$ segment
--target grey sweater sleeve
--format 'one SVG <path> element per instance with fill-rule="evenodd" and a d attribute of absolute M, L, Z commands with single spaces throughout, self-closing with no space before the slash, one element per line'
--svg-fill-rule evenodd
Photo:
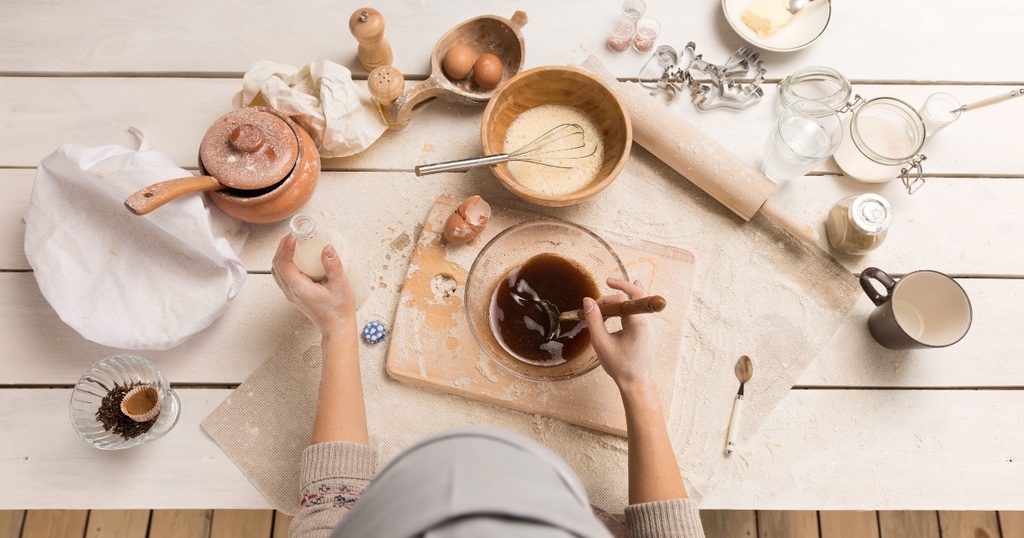
<path fill-rule="evenodd" d="M 625 514 L 626 524 L 633 538 L 703 538 L 704 534 L 697 503 L 688 499 L 673 499 L 662 501 L 630 505 L 626 507 Z"/>
<path fill-rule="evenodd" d="M 370 446 L 345 442 L 315 443 L 302 452 L 302 466 L 300 472 L 300 508 L 290 526 L 289 536 L 327 538 L 340 520 L 351 508 L 376 472 L 376 450 Z"/>

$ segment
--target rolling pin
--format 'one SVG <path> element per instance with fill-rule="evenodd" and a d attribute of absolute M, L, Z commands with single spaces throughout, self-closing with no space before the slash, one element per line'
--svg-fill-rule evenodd
<path fill-rule="evenodd" d="M 638 84 L 618 81 L 595 56 L 590 56 L 581 66 L 600 78 L 614 90 L 628 111 L 633 129 L 633 139 L 651 153 L 746 221 L 759 212 L 795 237 L 809 243 L 815 243 L 819 237 L 814 228 L 796 219 L 770 198 L 778 187 L 776 183 L 653 98 Z"/>

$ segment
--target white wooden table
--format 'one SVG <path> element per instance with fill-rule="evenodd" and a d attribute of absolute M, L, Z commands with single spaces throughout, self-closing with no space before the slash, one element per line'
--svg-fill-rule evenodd
<path fill-rule="evenodd" d="M 242 255 L 250 276 L 226 316 L 179 348 L 146 353 L 180 390 L 184 411 L 174 432 L 161 441 L 118 453 L 95 451 L 73 433 L 66 408 L 71 386 L 92 362 L 118 351 L 91 343 L 63 324 L 41 295 L 23 253 L 24 214 L 38 161 L 64 143 L 134 145 L 128 126 L 143 128 L 152 148 L 171 155 L 180 166 L 195 169 L 196 148 L 210 122 L 226 112 L 248 66 L 261 59 L 299 66 L 322 57 L 347 65 L 364 84 L 346 20 L 359 5 L 325 0 L 224 2 L 197 0 L 155 3 L 118 0 L 99 2 L 0 0 L 0 290 L 0 508 L 267 508 L 264 500 L 198 425 L 303 319 L 278 292 L 268 272 L 272 251 L 285 225 L 254 226 Z M 833 164 L 781 189 L 778 202 L 808 222 L 822 223 L 829 206 L 845 195 L 873 190 L 890 198 L 897 210 L 893 231 L 883 248 L 864 257 L 839 259 L 854 274 L 872 264 L 897 275 L 926 267 L 956 276 L 972 298 L 976 316 L 968 337 L 949 349 L 891 355 L 872 344 L 864 323 L 871 304 L 865 297 L 750 444 L 751 468 L 726 480 L 706 501 L 707 508 L 816 509 L 1021 509 L 1024 504 L 1024 230 L 1020 217 L 1024 198 L 1024 100 L 969 113 L 926 144 L 928 185 L 909 198 L 897 181 L 872 188 L 841 177 Z M 1020 53 L 1024 3 L 901 2 L 864 0 L 836 2 L 830 27 L 819 41 L 801 52 L 763 54 L 769 71 L 765 102 L 744 112 L 699 112 L 683 97 L 671 107 L 753 164 L 776 112 L 777 82 L 794 70 L 811 65 L 832 66 L 852 80 L 856 94 L 899 97 L 917 106 L 934 91 L 949 91 L 965 102 L 1024 86 L 1024 57 Z M 496 203 L 517 204 L 486 172 L 415 181 L 407 171 L 415 164 L 477 154 L 480 108 L 432 103 L 404 131 L 388 134 L 364 154 L 327 162 L 313 205 L 357 227 L 367 265 L 376 274 L 371 308 L 359 317 L 391 320 L 412 246 L 408 244 L 437 194 L 484 194 Z M 594 53 L 620 78 L 634 77 L 646 57 L 632 51 L 616 55 L 606 50 L 603 39 L 618 2 L 456 2 L 393 0 L 374 5 L 384 13 L 397 67 L 413 81 L 427 76 L 429 50 L 445 30 L 474 15 L 528 12 L 526 67 L 577 63 Z M 744 42 L 728 27 L 716 0 L 648 0 L 648 12 L 664 25 L 660 42 L 679 47 L 692 40 L 709 61 L 722 61 Z M 364 353 L 365 375 L 383 375 L 384 348 Z M 577 211 L 590 216 L 615 210 L 615 201 L 606 196 Z M 672 243 L 671 232 L 652 230 L 652 239 Z M 381 193 L 403 197 L 407 204 L 388 203 Z"/>

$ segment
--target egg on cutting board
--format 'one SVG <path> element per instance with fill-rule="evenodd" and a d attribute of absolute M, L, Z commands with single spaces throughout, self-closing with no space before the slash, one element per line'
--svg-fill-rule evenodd
<path fill-rule="evenodd" d="M 460 80 L 466 78 L 473 68 L 476 56 L 473 50 L 468 46 L 464 44 L 456 44 L 447 51 L 443 59 L 443 68 L 446 74 L 453 80 Z"/>
<path fill-rule="evenodd" d="M 483 53 L 476 61 L 473 67 L 473 78 L 476 84 L 483 88 L 488 89 L 496 87 L 501 81 L 503 74 L 503 67 L 501 61 L 496 55 L 489 53 Z"/>

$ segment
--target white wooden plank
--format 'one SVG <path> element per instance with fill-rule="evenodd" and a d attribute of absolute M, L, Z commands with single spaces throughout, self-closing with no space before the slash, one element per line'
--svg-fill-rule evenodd
<path fill-rule="evenodd" d="M 29 0 L 7 1 L 0 22 L 0 35 L 6 36 L 0 54 L 0 72 L 127 72 L 242 73 L 253 61 L 270 60 L 298 65 L 320 57 L 355 66 L 356 43 L 348 31 L 348 18 L 356 7 L 320 0 L 286 6 L 265 0 L 248 3 L 245 10 L 229 2 L 185 1 L 152 5 L 122 0 L 96 5 L 70 1 L 40 3 Z M 797 53 L 763 53 L 771 73 L 787 72 L 804 65 L 832 65 L 854 80 L 892 80 L 1017 81 L 1024 61 L 1006 47 L 1008 37 L 1020 34 L 1015 22 L 1024 19 L 1024 7 L 1015 2 L 1003 2 L 988 9 L 967 9 L 951 0 L 921 4 L 865 0 L 852 4 L 834 3 L 830 26 L 816 43 Z M 509 17 L 515 9 L 525 10 L 531 20 L 524 28 L 528 66 L 579 62 L 590 53 L 604 55 L 618 76 L 633 76 L 644 55 L 630 51 L 616 56 L 605 47 L 608 26 L 618 11 L 618 2 L 595 6 L 571 2 L 522 1 L 511 3 L 492 0 L 471 3 L 392 0 L 373 4 L 386 16 L 386 37 L 392 44 L 396 65 L 405 72 L 423 75 L 428 69 L 428 53 L 442 34 L 461 21 L 486 13 Z M 695 41 L 706 59 L 719 62 L 744 43 L 727 24 L 717 0 L 683 3 L 666 0 L 647 0 L 647 14 L 663 23 L 659 42 L 682 48 L 687 41 Z M 950 50 L 971 61 L 949 62 Z"/>
<path fill-rule="evenodd" d="M 896 181 L 881 187 L 872 187 L 832 176 L 811 176 L 785 184 L 775 196 L 779 203 L 802 221 L 815 225 L 822 237 L 817 244 L 855 274 L 872 265 L 897 274 L 920 269 L 935 269 L 955 275 L 996 276 L 1024 276 L 1024 256 L 1013 255 L 1024 235 L 1024 221 L 1017 218 L 1020 202 L 1024 197 L 1024 179 L 933 178 L 912 197 Z M 470 175 L 452 174 L 419 179 L 407 172 L 325 172 L 308 210 L 328 217 L 330 223 L 356 243 L 368 268 L 375 272 L 385 271 L 383 257 L 390 253 L 381 247 L 408 230 L 415 237 L 415 227 L 421 223 L 431 202 L 442 192 L 467 195 L 479 193 L 493 204 L 520 204 L 485 170 Z M 824 222 L 830 207 L 842 197 L 866 192 L 880 193 L 892 203 L 895 217 L 886 241 L 877 250 L 862 256 L 845 255 L 828 247 Z M 0 200 L 0 269 L 25 270 L 30 268 L 24 254 L 24 214 L 28 206 L 34 169 L 0 170 L 0 182 L 9 194 Z M 554 210 L 549 213 L 616 232 L 621 224 L 601 221 L 602 211 L 618 211 L 617 197 L 639 188 L 645 196 L 668 200 L 666 210 L 671 211 L 671 200 L 688 195 L 675 183 L 685 181 L 675 174 L 665 180 L 631 177 L 627 172 L 599 197 L 574 210 Z M 268 271 L 278 239 L 288 232 L 283 224 L 251 226 L 250 238 L 241 256 L 249 271 Z M 683 247 L 682 230 L 652 226 L 651 233 L 662 235 L 655 240 Z M 405 273 L 389 276 L 387 285 L 398 285 Z M 395 194 L 383 203 L 382 192 Z"/>
<path fill-rule="evenodd" d="M 211 326 L 178 347 L 165 351 L 128 351 L 151 359 L 173 383 L 239 384 L 276 348 L 276 344 L 292 333 L 305 319 L 282 295 L 269 275 L 252 275 L 226 313 Z M 4 297 L 0 304 L 0 333 L 5 338 L 0 365 L 0 381 L 5 384 L 73 385 L 87 368 L 104 357 L 126 351 L 100 345 L 86 340 L 61 320 L 41 295 L 31 273 L 0 273 L 0 296 Z"/>
<path fill-rule="evenodd" d="M 975 315 L 973 326 L 964 340 L 949 348 L 898 353 L 881 347 L 870 338 L 865 320 L 873 305 L 865 298 L 859 302 L 833 338 L 796 384 L 801 387 L 1024 387 L 1024 366 L 1021 341 L 1016 332 L 1024 315 L 1024 279 L 968 279 L 960 281 L 972 299 Z M 304 319 L 284 298 L 269 275 L 251 275 L 230 309 L 210 327 L 177 348 L 165 351 L 135 351 L 156 363 L 173 383 L 241 383 Z M 119 350 L 88 342 L 61 321 L 39 294 L 31 274 L 0 274 L 0 320 L 0 340 L 5 342 L 3 355 L 9 359 L 0 361 L 0 380 L 9 384 L 73 384 L 92 363 Z M 397 298 L 397 286 L 374 290 L 366 305 L 359 312 L 360 323 L 379 318 L 391 322 Z M 375 364 L 385 358 L 383 347 L 363 347 L 364 359 Z"/>
<path fill-rule="evenodd" d="M 1019 485 L 1024 478 L 1024 468 L 1018 460 L 1020 446 L 1024 446 L 1024 422 L 1018 410 L 1024 407 L 1024 391 L 873 391 L 793 390 L 737 458 L 738 466 L 703 503 L 706 509 L 821 510 L 942 509 L 998 510 L 1019 508 Z M 266 502 L 202 431 L 198 423 L 231 391 L 182 389 L 183 413 L 178 425 L 163 439 L 125 451 L 98 452 L 77 437 L 68 424 L 65 410 L 69 389 L 0 389 L 0 403 L 6 411 L 0 418 L 5 430 L 20 434 L 0 437 L 0 461 L 6 461 L 4 487 L 0 489 L 0 509 L 87 508 L 122 509 L 154 508 L 215 508 L 266 509 Z M 687 481 L 699 482 L 703 477 L 688 473 Z"/>
<path fill-rule="evenodd" d="M 963 340 L 948 348 L 907 351 L 891 351 L 877 344 L 871 337 L 867 327 L 867 317 L 875 306 L 865 296 L 860 300 L 832 339 L 798 379 L 797 386 L 866 387 L 1024 387 L 1024 343 L 1019 334 L 1024 312 L 1024 279 L 958 279 L 971 299 L 974 316 L 971 328 Z"/>
<path fill-rule="evenodd" d="M 800 383 L 819 386 L 1024 386 L 1024 366 L 1013 359 L 1021 354 L 1014 323 L 1021 318 L 1022 279 L 982 279 L 963 282 L 975 303 L 976 323 L 966 340 L 948 349 L 896 354 L 874 345 L 863 326 L 871 306 L 864 298 L 823 353 Z M 432 180 L 409 180 L 397 173 L 329 173 L 308 209 L 353 241 L 366 274 L 371 275 L 373 291 L 359 318 L 392 320 L 399 288 L 407 269 L 409 255 L 420 224 L 433 199 L 443 191 L 464 195 L 479 192 L 494 204 L 516 204 L 505 188 L 483 181 L 490 173 L 482 171 Z M 301 315 L 285 301 L 267 274 L 251 274 L 241 293 L 223 318 L 179 348 L 150 354 L 175 382 L 240 383 L 278 342 L 302 321 Z M 13 383 L 72 383 L 88 365 L 115 350 L 89 343 L 63 324 L 42 298 L 30 273 L 0 274 L 0 294 L 8 300 L 0 304 L 0 316 L 11 321 L 0 326 L 6 352 L 26 360 L 0 361 L 0 379 Z M 1001 229 L 983 229 L 978 218 L 969 230 L 992 242 L 974 241 L 970 232 L 957 236 L 957 222 L 945 220 L 935 230 L 959 239 L 970 256 L 952 256 L 936 242 L 945 238 L 929 234 L 919 241 L 909 240 L 902 243 L 916 248 L 905 253 L 885 246 L 880 252 L 892 252 L 892 257 L 847 260 L 847 266 L 858 272 L 870 262 L 897 273 L 924 268 L 939 269 L 953 274 L 1004 271 L 1021 274 L 1019 258 L 1005 254 L 1014 251 L 1015 234 L 1003 234 Z M 602 216 L 617 214 L 617 200 L 639 186 L 627 180 L 615 184 L 603 196 L 581 207 L 546 213 L 614 231 L 620 225 Z M 267 271 L 277 241 L 286 233 L 284 225 L 254 226 L 241 258 L 251 271 Z M 680 230 L 653 223 L 649 228 L 651 239 L 686 248 Z M 689 195 L 668 185 L 653 185 L 649 177 L 646 185 L 657 204 L 671 204 L 672 197 Z M 992 180 L 986 185 L 1016 187 L 992 196 L 997 207 L 1018 198 L 1022 181 Z M 8 236 L 7 259 L 18 257 L 21 242 L 18 231 Z M 915 204 L 913 208 L 941 208 L 959 201 L 951 189 L 945 203 Z M 927 194 L 943 192 L 938 186 L 957 180 L 935 180 Z M 971 203 L 974 210 L 984 213 L 992 207 Z M 824 209 L 836 195 L 816 202 Z M 370 187 L 355 189 L 362 182 Z M 383 199 L 379 193 L 394 193 Z"/>
<path fill-rule="evenodd" d="M 145 131 L 150 148 L 168 154 L 182 167 L 195 168 L 201 138 L 213 120 L 232 109 L 232 97 L 241 90 L 241 79 L 148 78 L 0 77 L 0 101 L 6 113 L 0 116 L 0 166 L 32 167 L 63 143 L 94 145 L 119 144 L 135 148 L 136 142 L 126 129 L 132 125 Z M 483 105 L 457 105 L 436 101 L 422 107 L 405 130 L 387 133 L 365 152 L 348 158 L 325 161 L 324 169 L 410 169 L 415 165 L 478 155 L 481 150 L 479 130 Z M 1023 176 L 1015 132 L 1024 118 L 1023 102 L 1012 102 L 970 112 L 926 142 L 923 152 L 928 156 L 924 169 L 930 175 Z M 742 112 L 723 110 L 700 112 L 684 97 L 677 98 L 668 107 L 751 164 L 757 165 L 767 136 L 779 112 L 776 84 L 767 84 L 763 102 Z M 934 91 L 951 92 L 965 102 L 1008 92 L 1011 86 L 989 85 L 883 85 L 855 84 L 854 90 L 867 98 L 887 96 L 902 99 L 917 107 Z M 833 161 L 827 160 L 818 171 L 839 173 Z"/>
<path fill-rule="evenodd" d="M 794 510 L 863 510 L 918 509 L 991 510 L 1020 508 L 1020 484 L 1024 482 L 1024 465 L 1020 465 L 1020 447 L 1024 445 L 1024 391 L 887 391 L 799 390 L 791 392 L 770 416 L 724 476 L 724 480 L 704 501 L 702 508 Z M 691 482 L 700 482 L 701 476 L 687 476 Z"/>
<path fill-rule="evenodd" d="M 0 493 L 0 507 L 32 509 L 49 508 L 75 509 L 226 508 L 267 509 L 269 505 L 213 441 L 201 431 L 200 423 L 232 391 L 194 389 L 181 391 L 182 409 L 179 421 L 171 432 L 161 439 L 122 451 L 100 451 L 79 437 L 68 421 L 67 409 L 71 389 L 1 389 L 0 396 L 5 412 L 0 418 L 1 431 L 19 433 L 0 436 L 0 461 L 4 462 L 4 478 Z"/>

